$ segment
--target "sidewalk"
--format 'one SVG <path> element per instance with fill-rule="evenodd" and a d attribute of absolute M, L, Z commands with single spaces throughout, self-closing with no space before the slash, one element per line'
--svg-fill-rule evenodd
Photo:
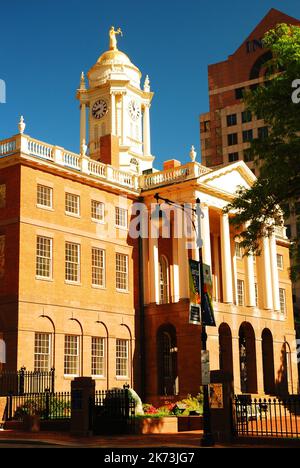
<path fill-rule="evenodd" d="M 0 447 L 6 443 L 13 444 L 25 444 L 37 446 L 43 446 L 48 445 L 69 448 L 153 448 L 164 447 L 182 449 L 191 448 L 196 449 L 201 447 L 200 443 L 202 435 L 202 431 L 192 431 L 168 434 L 121 435 L 82 437 L 75 437 L 66 432 L 43 432 L 33 433 L 8 430 L 0 431 Z M 237 444 L 216 444 L 215 448 L 286 448 L 295 446 L 296 445 L 288 442 L 290 441 L 280 441 L 275 445 L 271 442 L 259 440 L 255 444 L 255 441 L 246 441 L 241 441 Z"/>

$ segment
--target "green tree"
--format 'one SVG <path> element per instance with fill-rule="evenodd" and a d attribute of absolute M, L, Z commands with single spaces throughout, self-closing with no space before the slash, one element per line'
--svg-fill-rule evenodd
<path fill-rule="evenodd" d="M 282 224 L 282 209 L 287 217 L 300 197 L 300 104 L 292 101 L 292 93 L 297 98 L 296 80 L 300 78 L 300 27 L 280 23 L 275 29 L 267 32 L 263 39 L 264 46 L 271 51 L 272 57 L 265 65 L 265 79 L 262 85 L 244 95 L 247 109 L 264 120 L 269 132 L 252 141 L 250 151 L 259 170 L 259 175 L 253 186 L 249 189 L 240 188 L 233 202 L 225 210 L 235 209 L 236 215 L 231 222 L 240 229 L 247 223 L 247 229 L 242 229 L 241 235 L 242 245 L 247 253 L 260 253 L 259 240 L 264 236 L 269 235 L 274 228 L 269 220 L 274 220 L 277 225 Z M 291 275 L 293 279 L 300 275 L 300 248 L 299 229 L 297 238 L 293 239 L 292 251 L 294 261 Z M 299 214 L 297 222 L 300 222 Z"/>

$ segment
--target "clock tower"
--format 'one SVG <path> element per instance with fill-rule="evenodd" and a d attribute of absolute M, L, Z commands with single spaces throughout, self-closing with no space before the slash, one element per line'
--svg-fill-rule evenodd
<path fill-rule="evenodd" d="M 87 141 L 89 152 L 89 156 L 93 159 L 114 165 L 123 170 L 138 173 L 151 168 L 154 158 L 151 154 L 150 137 L 150 107 L 153 94 L 150 90 L 150 83 L 147 75 L 144 81 L 143 90 L 140 85 L 141 72 L 130 60 L 128 56 L 117 48 L 117 35 L 122 33 L 120 28 L 116 30 L 112 26 L 109 32 L 110 42 L 109 50 L 103 53 L 87 74 L 88 80 L 88 87 L 86 87 L 84 74 L 82 72 L 80 86 L 76 93 L 80 103 L 80 147 Z M 114 157 L 107 159 L 107 149 L 114 152 Z M 86 113 L 88 113 L 88 139 L 86 133 Z"/>

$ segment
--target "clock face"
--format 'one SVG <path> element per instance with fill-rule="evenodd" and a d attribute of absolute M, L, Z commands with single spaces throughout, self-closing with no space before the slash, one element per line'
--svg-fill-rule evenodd
<path fill-rule="evenodd" d="M 136 120 L 139 118 L 140 114 L 140 109 L 139 105 L 136 101 L 132 100 L 130 100 L 128 108 L 130 117 L 134 120 Z"/>
<path fill-rule="evenodd" d="M 102 99 L 101 99 L 97 101 L 96 101 L 93 106 L 92 109 L 92 114 L 95 119 L 101 119 L 107 112 L 108 111 L 108 107 L 106 101 Z"/>

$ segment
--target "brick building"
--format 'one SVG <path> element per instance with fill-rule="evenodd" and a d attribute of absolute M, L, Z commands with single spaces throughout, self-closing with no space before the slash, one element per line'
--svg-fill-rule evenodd
<path fill-rule="evenodd" d="M 29 370 L 46 371 L 55 366 L 56 390 L 67 390 L 75 375 L 93 375 L 98 388 L 109 388 L 129 383 L 145 395 L 145 400 L 155 402 L 166 397 L 175 399 L 198 393 L 201 382 L 200 326 L 189 324 L 189 283 L 188 258 L 197 259 L 194 231 L 175 236 L 177 223 L 182 227 L 187 221 L 178 217 L 178 209 L 170 212 L 170 235 L 163 236 L 163 217 L 158 222 L 158 236 L 147 235 L 142 240 L 133 236 L 131 229 L 137 210 L 136 202 L 143 203 L 147 225 L 154 221 L 153 210 L 157 210 L 155 194 L 180 203 L 193 203 L 200 196 L 203 211 L 202 228 L 204 262 L 211 267 L 213 282 L 213 300 L 217 326 L 208 329 L 208 347 L 211 359 L 211 369 L 223 369 L 232 373 L 236 392 L 273 393 L 278 391 L 295 393 L 297 389 L 297 371 L 295 357 L 291 286 L 288 276 L 289 260 L 289 242 L 282 227 L 269 239 L 263 239 L 262 258 L 244 257 L 223 209 L 232 198 L 236 187 L 241 184 L 249 187 L 256 177 L 242 161 L 212 171 L 195 161 L 195 152 L 191 152 L 192 161 L 184 166 L 177 161 L 167 161 L 162 172 L 152 170 L 149 106 L 153 96 L 147 76 L 142 90 L 140 84 L 141 73 L 116 46 L 115 31 L 111 28 L 110 51 L 104 52 L 88 74 L 89 84 L 86 88 L 84 75 L 77 93 L 80 104 L 80 155 L 40 141 L 24 134 L 25 124 L 21 117 L 18 134 L 0 142 L 0 339 L 6 343 L 6 369 L 16 370 L 23 366 Z M 89 155 L 86 146 L 87 110 Z"/>
<path fill-rule="evenodd" d="M 300 21 L 272 8 L 234 53 L 225 60 L 208 66 L 209 98 L 209 112 L 200 115 L 200 130 L 202 162 L 205 166 L 217 168 L 242 159 L 253 172 L 258 171 L 249 153 L 250 142 L 254 138 L 263 136 L 268 130 L 262 119 L 247 112 L 242 98 L 244 90 L 255 88 L 264 82 L 265 69 L 264 65 L 271 57 L 270 52 L 262 47 L 261 39 L 265 33 L 280 23 L 285 23 L 295 25 L 300 25 Z M 291 212 L 290 218 L 286 220 L 287 231 L 288 237 L 296 237 L 300 235 L 300 228 L 296 221 L 296 217 L 300 212 L 300 203 L 296 203 L 296 212 Z M 300 281 L 293 285 L 293 297 L 295 310 L 300 315 Z"/>

